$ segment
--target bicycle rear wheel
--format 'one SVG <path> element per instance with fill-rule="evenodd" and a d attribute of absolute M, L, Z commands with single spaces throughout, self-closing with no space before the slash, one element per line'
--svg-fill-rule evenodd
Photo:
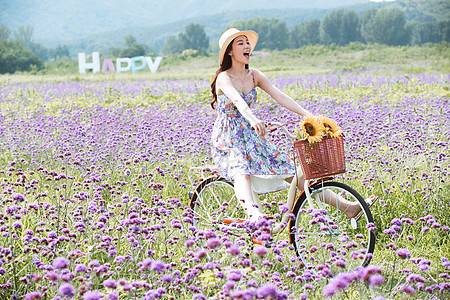
<path fill-rule="evenodd" d="M 305 193 L 301 194 L 297 200 L 293 210 L 295 217 L 290 223 L 290 239 L 294 246 L 298 256 L 307 261 L 317 264 L 323 263 L 329 265 L 351 270 L 358 266 L 364 266 L 369 263 L 373 253 L 375 244 L 375 233 L 366 226 L 374 220 L 366 202 L 356 191 L 347 185 L 337 182 L 319 182 L 310 187 L 313 208 L 309 206 Z M 363 212 L 362 216 L 357 222 L 345 216 L 345 207 L 336 208 L 324 202 L 324 194 L 335 197 L 339 196 L 351 202 L 358 202 Z"/>
<path fill-rule="evenodd" d="M 214 176 L 206 179 L 197 187 L 191 198 L 190 206 L 193 212 L 193 224 L 196 228 L 198 232 L 214 230 L 214 233 L 209 232 L 208 236 L 215 235 L 222 243 L 226 247 L 219 247 L 213 251 L 223 254 L 224 249 L 231 244 L 239 243 L 243 245 L 246 243 L 247 236 L 242 234 L 245 232 L 244 222 L 247 218 L 245 213 L 235 195 L 234 186 L 232 182 L 222 177 L 218 177 Z M 200 241 L 200 243 L 204 242 L 206 245 L 206 241 Z"/>

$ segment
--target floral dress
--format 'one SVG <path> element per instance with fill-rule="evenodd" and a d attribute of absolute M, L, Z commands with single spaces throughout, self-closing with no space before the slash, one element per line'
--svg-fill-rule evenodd
<path fill-rule="evenodd" d="M 258 193 L 264 193 L 283 189 L 289 185 L 283 180 L 295 174 L 294 166 L 288 156 L 280 152 L 271 141 L 267 139 L 267 135 L 263 137 L 259 136 L 252 130 L 250 122 L 242 116 L 236 107 L 226 95 L 218 95 L 217 104 L 218 115 L 214 124 L 211 138 L 212 146 L 212 155 L 214 162 L 218 169 L 219 174 L 232 181 L 237 174 L 246 174 L 251 175 L 252 190 Z M 257 93 L 254 87 L 247 95 L 240 91 L 240 94 L 251 109 L 257 98 Z"/>

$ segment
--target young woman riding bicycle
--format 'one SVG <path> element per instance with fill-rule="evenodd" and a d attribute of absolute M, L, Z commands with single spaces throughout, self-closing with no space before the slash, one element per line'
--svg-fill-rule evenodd
<path fill-rule="evenodd" d="M 255 221 L 264 216 L 257 195 L 286 188 L 295 174 L 295 168 L 288 156 L 277 149 L 267 136 L 268 128 L 267 123 L 254 115 L 252 109 L 257 99 L 256 86 L 268 93 L 279 105 L 301 116 L 311 114 L 290 97 L 275 87 L 267 77 L 259 70 L 249 68 L 250 56 L 256 45 L 258 38 L 257 32 L 251 31 L 242 31 L 232 28 L 224 32 L 219 40 L 220 51 L 219 58 L 219 67 L 211 84 L 211 91 L 213 95 L 211 106 L 217 109 L 217 117 L 214 125 L 211 139 L 213 160 L 217 167 L 220 175 L 234 182 L 235 195 L 240 201 L 251 222 Z M 349 218 L 356 216 L 362 209 L 358 204 L 333 195 L 328 192 L 325 196 L 325 202 L 344 211 Z M 303 189 L 304 184 L 303 180 L 299 180 L 298 185 L 299 190 Z"/>

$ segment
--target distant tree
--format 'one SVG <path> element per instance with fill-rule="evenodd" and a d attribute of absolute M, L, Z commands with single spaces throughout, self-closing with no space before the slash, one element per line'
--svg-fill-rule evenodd
<path fill-rule="evenodd" d="M 127 47 L 131 47 L 136 44 L 137 44 L 137 40 L 136 39 L 133 35 L 129 34 L 129 35 L 125 37 L 125 44 Z"/>
<path fill-rule="evenodd" d="M 191 23 L 185 27 L 185 32 L 179 33 L 178 37 L 178 41 L 179 45 L 181 51 L 188 49 L 199 50 L 203 49 L 205 51 L 209 46 L 209 40 L 204 30 L 204 26 L 199 24 Z"/>
<path fill-rule="evenodd" d="M 338 45 L 345 45 L 351 42 L 361 41 L 360 26 L 360 21 L 358 16 L 356 12 L 352 10 L 341 9 L 341 10 L 334 11 L 324 17 L 322 21 L 320 29 L 321 35 L 321 41 L 326 44 L 334 43 Z"/>
<path fill-rule="evenodd" d="M 67 46 L 65 45 L 59 45 L 51 52 L 53 52 L 52 55 L 54 59 L 59 59 L 65 57 L 69 58 L 69 50 Z"/>
<path fill-rule="evenodd" d="M 442 21 L 438 22 L 438 26 L 441 38 L 441 41 L 450 42 L 450 20 L 446 20 L 448 21 Z"/>
<path fill-rule="evenodd" d="M 2 24 L 0 27 L 0 41 L 4 41 L 9 39 L 11 32 L 11 31 L 6 25 Z"/>
<path fill-rule="evenodd" d="M 122 50 L 122 48 L 118 47 L 110 47 L 109 50 L 108 49 L 110 55 L 114 57 L 119 57 Z"/>
<path fill-rule="evenodd" d="M 109 54 L 116 57 L 129 57 L 144 56 L 150 49 L 144 44 L 138 44 L 136 38 L 132 35 L 130 34 L 125 37 L 124 42 L 125 48 L 115 47 L 110 47 L 109 50 Z"/>
<path fill-rule="evenodd" d="M 437 22 L 430 22 L 426 23 L 415 23 L 410 25 L 411 35 L 411 45 L 421 45 L 425 43 L 438 43 L 442 41 L 442 37 L 440 33 L 439 27 Z"/>
<path fill-rule="evenodd" d="M 404 13 L 399 9 L 381 9 L 376 11 L 371 10 L 367 12 L 361 17 L 363 38 L 367 43 L 375 43 L 391 45 L 405 45 L 409 43 L 410 37 L 410 32 L 405 25 Z"/>
<path fill-rule="evenodd" d="M 32 70 L 33 66 L 38 69 L 41 69 L 43 64 L 41 60 L 30 50 L 25 47 L 20 43 L 16 41 L 11 42 L 9 41 L 0 41 L 0 74 L 10 73 L 14 73 L 18 71 L 28 71 Z"/>
<path fill-rule="evenodd" d="M 28 25 L 26 27 L 22 26 L 20 26 L 14 34 L 14 39 L 23 45 L 28 48 L 32 42 L 33 40 L 33 33 L 34 31 L 32 26 Z"/>
<path fill-rule="evenodd" d="M 46 61 L 51 57 L 50 50 L 38 43 L 30 42 L 27 47 L 29 49 L 41 59 L 41 60 Z"/>
<path fill-rule="evenodd" d="M 233 22 L 229 27 L 235 27 L 241 30 L 246 29 L 253 30 L 258 33 L 259 37 L 258 44 L 256 45 L 256 49 L 282 50 L 289 46 L 289 31 L 284 21 L 274 18 L 269 19 L 264 17 L 257 18 L 246 20 L 241 20 Z"/>
<path fill-rule="evenodd" d="M 369 9 L 361 16 L 360 33 L 361 31 L 362 38 L 365 42 L 370 43 L 371 43 L 371 41 L 375 40 L 374 33 L 373 34 L 374 31 L 372 23 L 375 16 L 377 12 L 377 9 Z"/>
<path fill-rule="evenodd" d="M 269 49 L 273 49 L 282 50 L 288 47 L 289 41 L 289 31 L 284 20 L 281 20 L 273 18 L 270 20 L 268 29 L 267 36 L 266 44 Z"/>
<path fill-rule="evenodd" d="M 314 19 L 302 23 L 295 26 L 290 33 L 290 48 L 297 48 L 308 45 L 313 44 L 320 44 L 320 20 Z"/>
<path fill-rule="evenodd" d="M 180 45 L 179 44 L 176 36 L 169 36 L 166 41 L 166 42 L 162 48 L 162 53 L 165 54 L 174 54 L 181 53 Z"/>
<path fill-rule="evenodd" d="M 147 52 L 146 46 L 142 44 L 138 44 L 136 43 L 126 48 L 121 50 L 120 55 L 120 56 L 125 57 L 129 57 L 144 56 Z"/>

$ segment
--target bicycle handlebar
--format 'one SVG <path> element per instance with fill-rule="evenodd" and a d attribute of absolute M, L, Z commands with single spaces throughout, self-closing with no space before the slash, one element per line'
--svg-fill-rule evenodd
<path fill-rule="evenodd" d="M 296 139 L 296 135 L 290 132 L 286 127 L 286 125 L 297 122 L 300 122 L 298 121 L 290 121 L 292 122 L 284 123 L 285 124 L 278 122 L 268 122 L 269 128 L 271 124 L 272 125 L 278 126 L 277 127 L 273 129 L 269 129 L 270 132 L 272 132 L 278 129 L 278 128 L 282 128 L 284 132 L 285 132 L 287 136 L 294 140 Z"/>

